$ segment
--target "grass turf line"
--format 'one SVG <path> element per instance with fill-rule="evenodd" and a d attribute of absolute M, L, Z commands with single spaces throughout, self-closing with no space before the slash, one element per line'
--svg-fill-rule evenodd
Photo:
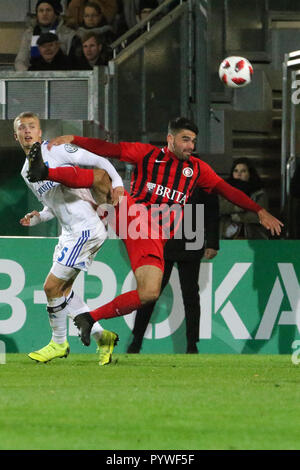
<path fill-rule="evenodd" d="M 47 364 L 37 364 L 22 354 L 7 354 L 7 363 L 0 366 L 0 449 L 18 450 L 23 449 L 43 450 L 62 449 L 148 450 L 255 449 L 299 449 L 300 393 L 299 367 L 294 365 L 289 355 L 131 355 L 123 354 L 115 355 L 119 363 L 103 367 L 98 367 L 96 354 L 74 354 L 65 359 L 57 359 Z"/>

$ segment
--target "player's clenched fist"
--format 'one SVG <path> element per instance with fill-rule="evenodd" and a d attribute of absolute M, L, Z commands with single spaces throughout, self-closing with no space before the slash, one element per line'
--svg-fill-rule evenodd
<path fill-rule="evenodd" d="M 19 221 L 22 226 L 28 226 L 35 225 L 34 223 L 36 219 L 36 218 L 40 219 L 40 215 L 38 211 L 35 210 L 29 213 L 28 213 Z"/>

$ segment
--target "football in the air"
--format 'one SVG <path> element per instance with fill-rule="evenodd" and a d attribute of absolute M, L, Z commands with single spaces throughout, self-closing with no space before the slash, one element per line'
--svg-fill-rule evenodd
<path fill-rule="evenodd" d="M 239 88 L 244 87 L 250 83 L 252 78 L 253 72 L 253 68 L 250 62 L 245 58 L 237 56 L 230 56 L 223 60 L 219 68 L 219 76 L 222 82 L 227 86 L 233 88 Z"/>

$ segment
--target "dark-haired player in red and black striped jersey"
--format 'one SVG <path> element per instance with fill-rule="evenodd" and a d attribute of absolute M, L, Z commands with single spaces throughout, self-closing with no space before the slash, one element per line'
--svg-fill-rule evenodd
<path fill-rule="evenodd" d="M 217 175 L 209 165 L 192 155 L 195 147 L 198 130 L 194 123 L 185 118 L 177 118 L 169 122 L 167 141 L 167 146 L 161 149 L 150 144 L 122 142 L 115 144 L 104 141 L 100 139 L 79 137 L 71 135 L 59 137 L 50 141 L 49 146 L 64 144 L 75 144 L 99 155 L 118 159 L 135 165 L 131 185 L 131 193 L 125 198 L 128 214 L 134 204 L 140 204 L 143 209 L 150 208 L 154 205 L 163 205 L 167 207 L 174 205 L 184 206 L 193 190 L 198 185 L 208 192 L 216 192 L 246 210 L 257 212 L 261 224 L 271 231 L 271 235 L 280 234 L 282 223 L 249 198 L 242 192 L 234 188 Z M 89 344 L 89 332 L 94 322 L 101 319 L 114 317 L 127 314 L 147 303 L 155 301 L 159 297 L 164 266 L 163 247 L 165 242 L 161 228 L 169 228 L 172 236 L 175 229 L 175 216 L 162 224 L 156 224 L 152 217 L 148 217 L 160 233 L 158 237 L 133 239 L 128 231 L 124 240 L 137 282 L 137 289 L 116 297 L 113 301 L 87 314 L 77 315 L 75 323 L 81 331 L 81 338 L 84 344 Z M 42 179 L 48 179 L 59 182 L 71 187 L 92 187 L 96 176 L 96 170 L 89 170 L 77 168 L 60 168 L 46 169 Z M 34 162 L 29 172 L 29 179 L 37 178 Z M 128 227 L 134 219 L 134 215 L 127 217 Z"/>

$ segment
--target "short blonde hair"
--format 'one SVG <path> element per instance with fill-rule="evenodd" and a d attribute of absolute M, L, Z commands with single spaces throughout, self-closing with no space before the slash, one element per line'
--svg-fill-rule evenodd
<path fill-rule="evenodd" d="M 14 120 L 14 125 L 13 123 L 14 131 L 16 131 L 17 121 L 24 118 L 33 118 L 37 119 L 40 124 L 40 119 L 38 115 L 36 113 L 28 111 L 27 111 L 19 114 Z"/>

